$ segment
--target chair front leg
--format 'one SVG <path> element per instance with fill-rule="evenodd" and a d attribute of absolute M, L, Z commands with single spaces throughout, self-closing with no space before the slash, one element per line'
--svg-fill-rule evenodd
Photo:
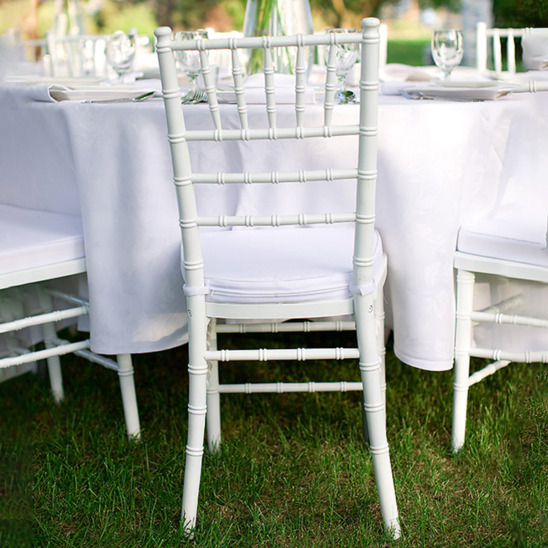
<path fill-rule="evenodd" d="M 207 386 L 208 364 L 205 358 L 205 354 L 207 350 L 207 322 L 205 314 L 205 300 L 202 295 L 187 297 L 189 312 L 189 362 L 188 366 L 189 380 L 188 425 L 182 507 L 182 521 L 184 529 L 188 535 L 192 537 L 196 524 L 197 509 L 204 447 L 204 440 L 207 406 Z"/>
<path fill-rule="evenodd" d="M 360 355 L 360 370 L 363 384 L 364 406 L 366 416 L 370 442 L 370 450 L 372 457 L 381 510 L 385 529 L 391 533 L 394 538 L 398 538 L 401 532 L 398 517 L 398 511 L 386 433 L 384 400 L 382 392 L 381 379 L 381 357 L 377 347 L 377 337 L 373 295 L 355 296 L 355 315 L 358 344 Z"/>
<path fill-rule="evenodd" d="M 471 271 L 457 270 L 457 291 L 455 345 L 455 352 L 453 396 L 452 437 L 452 450 L 456 453 L 462 448 L 465 438 L 467 399 L 469 384 L 470 356 L 470 349 L 472 338 L 472 329 L 471 314 L 473 307 L 473 299 L 475 276 Z"/>

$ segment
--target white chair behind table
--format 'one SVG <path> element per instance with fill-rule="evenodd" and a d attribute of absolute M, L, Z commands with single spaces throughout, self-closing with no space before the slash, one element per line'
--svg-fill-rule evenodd
<path fill-rule="evenodd" d="M 106 76 L 108 71 L 105 52 L 107 36 L 103 35 L 82 35 L 78 34 L 56 35 L 53 31 L 49 31 L 46 38 L 47 46 L 47 54 L 43 62 L 45 71 L 48 75 L 56 77 L 95 77 L 102 78 Z"/>
<path fill-rule="evenodd" d="M 374 228 L 375 210 L 379 21 L 373 18 L 362 20 L 363 33 L 341 37 L 322 35 L 206 40 L 183 42 L 171 41 L 171 29 L 164 27 L 155 30 L 183 242 L 184 289 L 189 313 L 189 384 L 188 431 L 182 513 L 184 527 L 191 535 L 195 527 L 206 421 L 210 449 L 215 450 L 220 442 L 220 393 L 363 390 L 364 406 L 384 525 L 396 538 L 399 534 L 398 515 L 386 433 L 381 364 L 383 354 L 382 289 L 386 273 L 386 262 L 379 237 Z M 333 185 L 345 179 L 357 180 L 357 197 L 351 213 L 302 214 L 232 215 L 205 218 L 198 215 L 194 186 L 200 184 L 246 184 L 277 183 L 276 192 L 287 192 L 293 185 L 284 183 L 331 181 Z M 264 146 L 276 146 L 275 140 L 291 139 L 298 146 L 297 139 L 335 139 L 347 135 L 359 136 L 359 162 L 341 171 L 317 164 L 314 170 L 228 173 L 193 173 L 189 153 L 189 142 L 208 141 L 207 146 L 221 146 L 228 141 L 238 144 L 238 154 L 256 155 L 250 144 L 260 139 Z M 361 99 L 354 126 L 334 124 L 335 48 L 332 49 L 326 73 L 324 105 L 312 107 L 322 113 L 316 125 L 305 122 L 305 48 L 331 44 L 337 40 L 362 43 Z M 358 359 L 362 383 L 275 383 L 231 385 L 219 384 L 218 361 L 272 360 Z M 216 332 L 334 331 L 342 326 L 357 330 L 357 348 L 217 350 Z M 186 130 L 173 52 L 184 49 L 201 49 L 202 68 L 214 130 Z M 295 107 L 290 123 L 278 125 L 283 113 L 277 113 L 271 50 L 280 47 L 298 50 L 294 84 Z M 237 104 L 222 107 L 233 110 L 241 128 L 228 130 L 222 126 L 216 91 L 207 53 L 217 49 L 231 49 L 233 79 Z M 246 100 L 239 54 L 240 50 L 263 49 L 266 114 L 261 106 L 261 122 L 252 118 Z M 264 323 L 233 325 L 223 320 L 243 321 L 252 319 Z M 355 322 L 344 324 L 332 319 L 352 315 Z M 286 196 L 284 208 L 293 200 Z M 273 324 L 290 319 L 298 321 Z"/>
<path fill-rule="evenodd" d="M 510 77 L 516 73 L 517 65 L 516 46 L 521 45 L 524 66 L 525 70 L 539 69 L 548 66 L 548 29 L 544 28 L 490 28 L 483 22 L 478 22 L 476 32 L 476 66 L 479 71 L 486 72 L 492 71 L 496 77 Z M 505 50 L 506 63 L 504 61 L 503 50 Z"/>
<path fill-rule="evenodd" d="M 510 219 L 508 215 L 497 213 L 488 219 L 471 226 L 460 227 L 454 264 L 456 269 L 457 285 L 454 390 L 452 432 L 452 445 L 455 453 L 464 445 L 465 436 L 468 388 L 513 362 L 530 363 L 536 362 L 548 363 L 548 315 L 545 310 L 532 312 L 532 300 L 528 293 L 548 285 L 548 210 L 545 215 L 528 213 L 517 219 Z M 516 339 L 523 337 L 516 331 L 526 326 L 540 330 L 540 348 L 535 338 L 524 344 L 536 345 L 521 351 L 510 350 L 503 348 L 492 348 L 490 344 L 476 345 L 474 334 L 478 326 L 491 324 L 497 330 L 506 329 L 503 338 L 505 347 L 511 339 L 510 332 L 516 332 Z M 496 304 L 482 310 L 474 302 L 474 289 L 481 280 L 490 283 L 492 297 L 497 297 L 497 288 L 494 281 L 504 285 L 529 282 L 533 285 L 499 293 Z M 484 358 L 492 362 L 470 375 L 470 357 Z"/>
<path fill-rule="evenodd" d="M 57 213 L 33 210 L 0 203 L 0 343 L 1 348 L 0 368 L 10 368 L 11 373 L 3 376 L 4 381 L 20 368 L 24 369 L 38 360 L 47 359 L 52 392 L 56 402 L 60 402 L 64 396 L 59 356 L 72 353 L 114 371 L 119 375 L 127 434 L 130 439 L 140 439 L 140 429 L 131 356 L 126 354 L 118 355 L 117 361 L 90 352 L 90 340 L 71 342 L 60 339 L 57 333 L 57 323 L 67 320 L 73 322 L 88 315 L 88 303 L 65 290 L 66 284 L 71 282 L 73 277 L 86 272 L 86 267 L 81 222 L 78 217 Z M 45 348 L 40 350 L 30 350 L 37 342 L 44 343 Z"/>

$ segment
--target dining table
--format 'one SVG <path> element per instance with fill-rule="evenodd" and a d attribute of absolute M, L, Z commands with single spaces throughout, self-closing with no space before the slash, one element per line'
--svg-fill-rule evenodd
<path fill-rule="evenodd" d="M 1 83 L 0 88 L 0 202 L 40 210 L 63 212 L 82 218 L 88 275 L 79 288 L 90 304 L 89 326 L 92 350 L 102 354 L 143 353 L 169 349 L 187 343 L 187 319 L 180 262 L 181 241 L 163 101 L 158 95 L 142 101 L 103 103 L 51 99 L 43 84 Z M 491 100 L 415 100 L 382 90 L 379 98 L 378 175 L 376 198 L 376 223 L 389 264 L 385 290 L 386 324 L 394 333 L 394 352 L 405 364 L 428 371 L 446 371 L 453 366 L 455 297 L 453 259 L 459 226 L 486 218 L 508 195 L 529 195 L 529 211 L 548 212 L 548 93 L 513 93 Z M 355 161 L 358 143 L 347 137 L 340 142 L 278 142 L 261 144 L 254 154 L 248 154 L 249 143 L 190 143 L 191 162 L 197 170 L 214 172 L 245 168 L 288 169 L 304 157 L 312 168 L 319 154 L 337 169 Z M 275 184 L 256 189 L 246 185 L 236 188 L 200 187 L 197 200 L 201 215 L 215 214 L 221 206 L 233 213 L 244 211 L 258 214 L 282 199 Z M 290 197 L 296 210 L 322 211 L 328 202 L 330 209 L 345 208 L 355 199 L 352 181 L 336 189 L 332 183 L 295 184 Z M 183 105 L 187 127 L 211 127 L 208 103 Z M 356 104 L 335 105 L 334 116 L 341 123 L 356 123 Z M 219 105 L 224 127 L 238 127 L 236 107 L 229 103 Z M 322 104 L 312 101 L 304 107 L 310 120 L 321 120 Z M 265 116 L 265 104 L 248 104 L 250 123 Z M 277 107 L 278 120 L 295 115 L 295 106 L 285 102 Z M 159 90 L 158 82 L 145 81 L 135 84 Z M 534 300 L 546 303 L 545 287 Z"/>

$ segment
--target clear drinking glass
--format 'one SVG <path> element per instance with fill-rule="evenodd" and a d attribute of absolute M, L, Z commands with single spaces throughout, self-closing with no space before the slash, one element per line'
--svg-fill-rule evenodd
<path fill-rule="evenodd" d="M 201 67 L 200 62 L 200 55 L 199 51 L 193 50 L 184 50 L 182 51 L 176 51 L 175 56 L 178 69 L 185 73 L 189 80 L 190 86 L 189 94 L 196 92 L 197 88 L 197 80 L 199 76 Z M 174 40 L 187 40 L 208 39 L 208 32 L 205 30 L 195 30 L 193 31 L 181 31 L 174 33 Z"/>
<path fill-rule="evenodd" d="M 438 30 L 433 32 L 431 43 L 431 50 L 433 59 L 435 63 L 444 73 L 444 79 L 449 79 L 451 73 L 454 68 L 460 64 L 463 56 L 463 33 L 459 30 Z"/>
<path fill-rule="evenodd" d="M 340 44 L 335 46 L 336 50 L 336 65 L 337 87 L 335 94 L 335 100 L 339 103 L 348 103 L 355 101 L 355 94 L 349 90 L 345 90 L 345 81 L 348 74 L 357 61 L 359 51 L 360 43 L 353 43 L 351 44 Z M 358 29 L 348 28 L 332 28 L 325 31 L 328 34 L 343 34 L 358 33 Z M 325 53 L 326 64 L 329 56 L 330 46 L 326 46 Z"/>
<path fill-rule="evenodd" d="M 134 35 L 128 35 L 121 31 L 117 31 L 109 37 L 106 44 L 106 59 L 108 63 L 118 75 L 118 80 L 122 81 L 124 76 L 132 67 L 136 51 L 136 43 Z"/>

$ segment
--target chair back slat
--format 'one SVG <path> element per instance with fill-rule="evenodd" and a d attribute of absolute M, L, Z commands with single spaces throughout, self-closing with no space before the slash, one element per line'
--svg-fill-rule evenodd
<path fill-rule="evenodd" d="M 264 46 L 264 74 L 265 84 L 266 106 L 269 128 L 274 129 L 276 128 L 276 107 L 275 94 L 274 71 L 272 59 L 271 48 Z"/>
<path fill-rule="evenodd" d="M 207 100 L 212 119 L 216 130 L 222 130 L 220 113 L 219 112 L 219 107 L 216 89 L 217 89 L 215 76 L 213 76 L 213 72 L 209 63 L 207 52 L 202 50 L 200 53 L 200 62 L 202 69 L 202 74 L 207 95 Z"/>
<path fill-rule="evenodd" d="M 296 63 L 296 99 L 295 103 L 296 119 L 296 124 L 299 128 L 303 126 L 305 109 L 306 76 L 305 51 L 303 46 L 299 46 L 297 50 Z"/>
<path fill-rule="evenodd" d="M 237 104 L 237 107 L 241 128 L 245 130 L 249 128 L 248 124 L 247 107 L 245 98 L 245 94 L 243 73 L 237 48 L 235 39 L 232 44 L 233 49 L 231 54 L 232 66 L 232 71 L 234 87 Z"/>

